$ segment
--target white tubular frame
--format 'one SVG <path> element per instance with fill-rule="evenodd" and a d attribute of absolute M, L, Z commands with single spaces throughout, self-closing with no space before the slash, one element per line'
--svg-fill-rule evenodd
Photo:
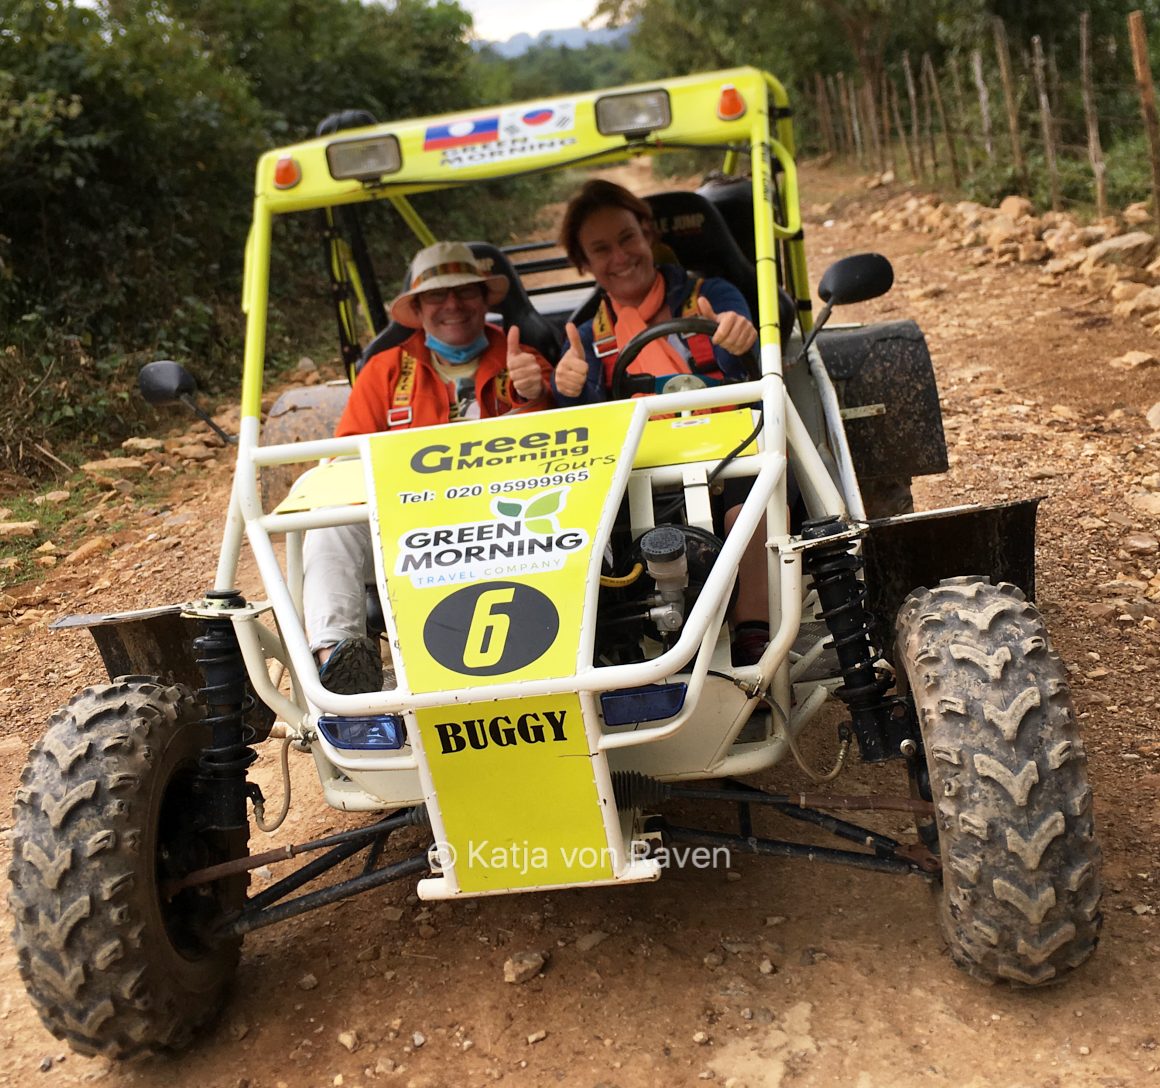
<path fill-rule="evenodd" d="M 760 690 L 782 706 L 790 705 L 789 651 L 801 623 L 803 557 L 790 533 L 787 503 L 787 456 L 792 456 L 795 474 L 811 516 L 863 514 L 834 390 L 815 350 L 809 357 L 839 471 L 835 482 L 785 388 L 777 319 L 776 239 L 796 239 L 800 225 L 790 129 L 774 110 L 787 104 L 781 85 L 750 68 L 724 74 L 750 95 L 752 110 L 722 137 L 710 121 L 695 137 L 704 141 L 746 140 L 750 146 L 760 335 L 760 377 L 755 381 L 637 399 L 607 499 L 592 537 L 577 658 L 572 676 L 468 686 L 448 691 L 415 693 L 408 685 L 405 660 L 395 662 L 399 686 L 390 691 L 341 695 L 322 687 L 303 627 L 301 593 L 301 534 L 313 528 L 368 521 L 377 530 L 368 436 L 260 447 L 260 409 L 265 356 L 270 248 L 274 215 L 319 207 L 318 194 L 280 195 L 265 179 L 274 163 L 268 155 L 260 166 L 242 293 L 247 326 L 237 465 L 215 581 L 217 590 L 234 588 L 243 539 L 249 542 L 277 624 L 277 634 L 256 622 L 254 608 L 231 613 L 247 668 L 259 696 L 279 712 L 298 736 L 310 736 L 333 765 L 366 771 L 414 769 L 417 756 L 408 748 L 397 753 L 337 751 L 311 729 L 318 715 L 410 714 L 417 709 L 578 691 L 587 703 L 599 692 L 653 684 L 678 675 L 689 685 L 684 709 L 656 726 L 600 735 L 599 751 L 651 744 L 674 736 L 689 722 L 700 698 L 742 556 L 755 533 L 764 533 L 772 640 L 757 665 L 733 671 L 751 697 Z M 650 417 L 748 403 L 761 402 L 764 425 L 753 455 L 736 458 L 719 477 L 751 476 L 753 483 L 717 559 L 673 646 L 654 659 L 624 665 L 595 666 L 593 656 L 601 561 L 621 500 L 629 493 L 634 511 L 644 511 L 652 485 L 676 485 L 716 467 L 716 460 L 635 470 L 631 467 Z M 340 456 L 360 456 L 366 476 L 368 503 L 283 514 L 263 511 L 257 482 L 261 468 Z M 290 698 L 275 690 L 266 667 L 270 656 L 286 665 L 293 685 Z M 784 206 L 774 208 L 773 160 L 783 167 Z M 333 204 L 370 198 L 362 188 L 338 186 Z M 281 533 L 287 537 L 286 571 L 280 566 L 270 536 Z M 609 143 L 608 160 L 628 158 L 619 146 Z M 396 631 L 384 593 L 389 635 Z M 377 570 L 380 590 L 385 590 L 385 572 Z M 322 154 L 310 143 L 301 154 Z"/>
<path fill-rule="evenodd" d="M 628 486 L 635 454 L 649 417 L 750 401 L 761 396 L 766 420 L 758 454 L 734 462 L 728 475 L 756 474 L 748 497 L 673 648 L 651 661 L 611 666 L 591 665 L 601 558 L 620 500 L 606 503 L 591 551 L 577 668 L 573 676 L 490 685 L 475 685 L 448 692 L 414 693 L 407 686 L 404 669 L 398 669 L 399 686 L 391 691 L 339 696 L 321 685 L 302 624 L 298 594 L 284 575 L 272 545 L 271 533 L 287 532 L 290 538 L 288 567 L 294 572 L 297 534 L 310 528 L 371 520 L 370 505 L 339 507 L 287 514 L 265 513 L 260 506 L 257 467 L 358 454 L 368 464 L 366 436 L 258 448 L 256 420 L 243 420 L 233 496 L 226 534 L 239 533 L 243 525 L 281 634 L 284 657 L 306 706 L 276 692 L 268 678 L 266 657 L 284 658 L 273 635 L 258 635 L 252 612 L 235 618 L 246 664 L 259 695 L 298 731 L 315 715 L 401 714 L 418 708 L 565 692 L 600 692 L 661 682 L 683 670 L 694 659 L 684 711 L 661 726 L 603 735 L 602 750 L 652 743 L 670 737 L 684 726 L 695 709 L 742 553 L 765 517 L 770 541 L 788 541 L 784 489 L 787 440 L 800 481 L 832 512 L 844 512 L 844 503 L 782 386 L 776 346 L 762 352 L 766 371 L 760 381 L 637 399 L 610 492 L 623 497 Z M 801 563 L 798 551 L 769 547 L 771 617 L 776 617 L 771 642 L 760 663 L 741 676 L 765 687 L 780 670 L 786 673 L 783 686 L 788 688 L 787 653 L 799 626 L 801 610 Z M 411 753 L 351 757 L 337 750 L 329 754 L 340 765 L 348 762 L 364 770 L 414 767 Z M 240 540 L 223 546 L 223 558 L 240 551 Z M 235 572 L 227 569 L 218 587 L 232 586 Z"/>

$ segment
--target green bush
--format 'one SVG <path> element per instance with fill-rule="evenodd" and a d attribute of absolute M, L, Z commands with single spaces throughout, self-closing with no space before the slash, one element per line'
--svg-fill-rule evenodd
<path fill-rule="evenodd" d="M 238 303 L 255 159 L 267 148 L 312 134 L 319 119 L 340 108 L 365 108 L 382 120 L 455 109 L 475 102 L 477 63 L 465 38 L 470 17 L 452 0 L 398 0 L 390 6 L 342 0 L 132 0 L 83 8 L 71 0 L 0 0 L 0 379 L 7 394 L 0 406 L 0 467 L 42 471 L 63 446 L 111 445 L 137 424 L 135 378 L 140 363 L 164 355 L 188 362 L 211 392 L 230 392 L 238 382 L 242 327 Z M 296 328 L 297 295 L 318 290 L 323 268 L 318 231 L 303 228 L 290 236 L 291 256 L 273 299 L 273 316 L 287 343 L 319 341 L 320 330 Z M 515 187 L 512 201 L 454 195 L 432 198 L 441 219 L 474 235 L 505 239 L 536 190 L 530 183 Z M 394 227 L 383 258 L 389 276 L 398 277 L 416 244 Z M 298 357 L 289 345 L 274 360 L 281 363 Z"/>

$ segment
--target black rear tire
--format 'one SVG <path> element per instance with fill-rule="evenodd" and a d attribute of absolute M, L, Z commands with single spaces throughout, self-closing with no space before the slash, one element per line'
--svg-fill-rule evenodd
<path fill-rule="evenodd" d="M 129 677 L 81 692 L 51 718 L 45 736 L 32 750 L 16 795 L 9 901 L 15 920 L 14 937 L 22 978 L 46 1028 L 81 1054 L 126 1058 L 185 1046 L 197 1028 L 213 1016 L 236 969 L 241 940 L 213 932 L 223 917 L 244 903 L 246 874 L 185 890 L 164 901 L 158 885 L 198 868 L 246 855 L 247 831 L 218 833 L 197 827 L 197 761 L 210 733 L 189 690 L 142 677 Z"/>
<path fill-rule="evenodd" d="M 1014 585 L 960 577 L 911 594 L 898 613 L 898 659 L 914 699 L 929 769 L 942 865 L 940 920 L 954 960 L 976 978 L 1032 986 L 1057 981 L 1088 958 L 1096 946 L 1100 924 L 1099 847 L 1095 838 L 1085 753 L 1071 704 L 1064 665 L 1052 648 L 1040 614 Z"/>

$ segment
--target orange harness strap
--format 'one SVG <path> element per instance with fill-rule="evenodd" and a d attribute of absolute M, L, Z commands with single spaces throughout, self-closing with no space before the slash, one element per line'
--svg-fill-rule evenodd
<path fill-rule="evenodd" d="M 606 386 L 610 384 L 620 352 L 617 341 L 611 307 L 608 298 L 603 296 L 593 320 L 593 349 L 596 356 L 603 363 L 604 381 Z M 695 371 L 719 374 L 711 337 L 702 333 L 695 333 L 681 339 L 692 357 Z M 678 316 L 682 318 L 699 316 L 697 305 L 703 280 L 699 278 L 694 284 L 692 291 L 683 304 Z"/>
<path fill-rule="evenodd" d="M 412 404 L 417 364 L 416 358 L 404 349 L 401 354 L 400 372 L 395 387 L 392 406 L 388 409 L 386 422 L 388 428 L 407 427 L 411 425 L 414 415 Z"/>

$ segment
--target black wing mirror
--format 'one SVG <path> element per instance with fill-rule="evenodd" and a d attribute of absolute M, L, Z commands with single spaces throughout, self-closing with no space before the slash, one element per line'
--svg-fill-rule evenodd
<path fill-rule="evenodd" d="M 196 380 L 182 365 L 170 360 L 158 360 L 144 365 L 139 372 L 138 381 L 139 389 L 144 399 L 150 404 L 161 405 L 183 401 L 185 397 L 190 397 L 197 392 Z"/>
<path fill-rule="evenodd" d="M 139 391 L 147 402 L 154 405 L 181 403 L 191 410 L 197 417 L 209 425 L 214 432 L 227 444 L 237 444 L 237 438 L 224 431 L 193 399 L 198 388 L 195 379 L 182 365 L 170 360 L 157 360 L 144 365 L 139 371 L 138 380 Z"/>
<path fill-rule="evenodd" d="M 818 294 L 822 302 L 831 306 L 851 304 L 882 296 L 890 290 L 894 281 L 893 269 L 888 259 L 877 253 L 865 253 L 850 256 L 839 260 L 827 268 L 819 284 Z"/>
<path fill-rule="evenodd" d="M 879 297 L 889 291 L 894 281 L 893 269 L 888 259 L 877 253 L 863 253 L 840 259 L 828 267 L 819 283 L 818 294 L 824 304 L 818 315 L 797 359 L 805 358 L 812 343 L 828 319 L 834 306 L 856 303 Z"/>

